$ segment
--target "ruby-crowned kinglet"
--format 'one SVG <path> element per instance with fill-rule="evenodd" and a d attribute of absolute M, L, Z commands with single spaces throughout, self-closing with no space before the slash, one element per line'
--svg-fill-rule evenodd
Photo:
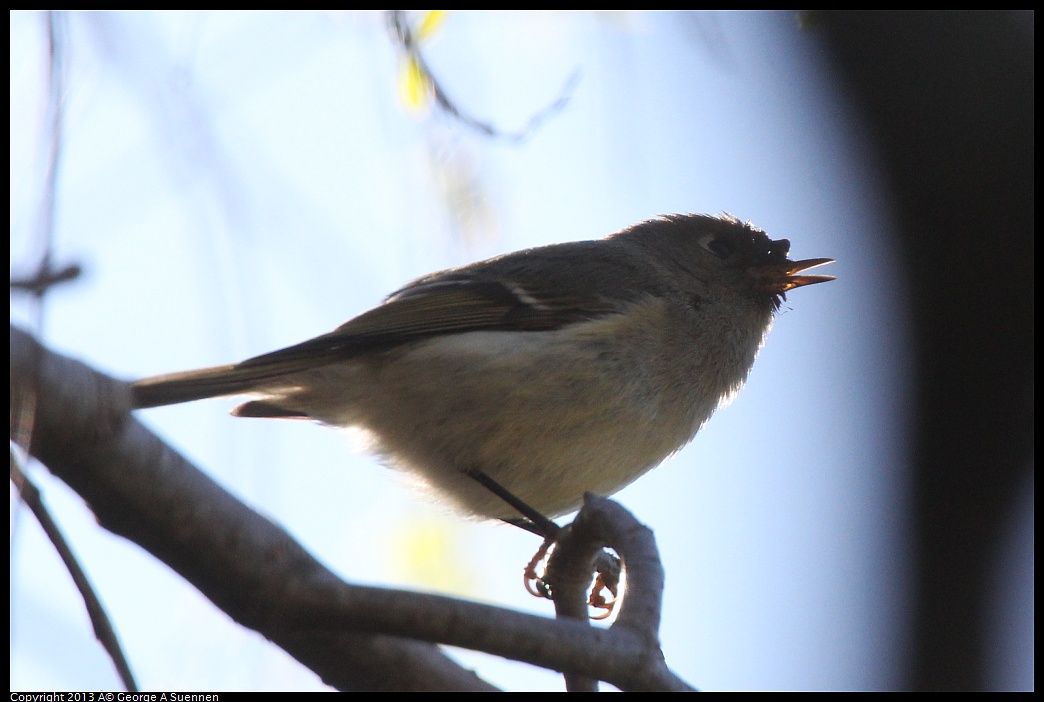
<path fill-rule="evenodd" d="M 832 259 L 788 260 L 789 241 L 771 241 L 764 232 L 729 215 L 672 215 L 639 223 L 600 240 L 560 244 L 524 250 L 422 277 L 389 296 L 383 304 L 312 340 L 235 364 L 144 379 L 132 385 L 135 407 L 143 408 L 235 394 L 258 396 L 233 410 L 238 417 L 310 418 L 331 425 L 360 427 L 373 435 L 375 451 L 393 465 L 414 472 L 460 509 L 483 517 L 514 518 L 518 513 L 468 475 L 478 470 L 536 510 L 552 518 L 578 508 L 585 490 L 606 496 L 627 485 L 690 441 L 705 421 L 741 387 L 787 290 L 833 279 L 829 276 L 795 275 Z"/>

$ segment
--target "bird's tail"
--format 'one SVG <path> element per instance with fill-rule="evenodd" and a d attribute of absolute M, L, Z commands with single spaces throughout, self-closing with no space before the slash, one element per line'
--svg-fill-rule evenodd
<path fill-rule="evenodd" d="M 133 405 L 137 409 L 147 408 L 181 403 L 210 398 L 248 393 L 257 389 L 262 381 L 271 379 L 273 375 L 270 369 L 250 367 L 244 367 L 240 364 L 233 364 L 151 377 L 132 383 L 131 388 Z"/>

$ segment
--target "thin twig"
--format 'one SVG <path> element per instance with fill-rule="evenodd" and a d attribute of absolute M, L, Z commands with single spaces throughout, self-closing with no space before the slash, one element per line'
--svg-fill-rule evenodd
<path fill-rule="evenodd" d="M 18 488 L 21 500 L 29 507 L 58 553 L 82 597 L 96 637 L 111 658 L 125 689 L 129 692 L 137 692 L 138 688 L 114 628 L 101 600 L 95 593 L 93 586 L 62 533 L 43 502 L 38 489 L 20 468 L 16 452 L 12 449 L 10 453 L 10 466 L 11 480 Z"/>
<path fill-rule="evenodd" d="M 548 119 L 565 108 L 580 80 L 580 71 L 576 70 L 569 76 L 559 94 L 551 103 L 534 113 L 520 130 L 510 132 L 499 129 L 490 123 L 477 119 L 460 108 L 448 95 L 424 58 L 413 35 L 406 12 L 401 10 L 388 11 L 389 22 L 404 52 L 411 58 L 430 84 L 434 99 L 439 108 L 467 126 L 489 137 L 503 139 L 520 143 L 525 141 Z"/>

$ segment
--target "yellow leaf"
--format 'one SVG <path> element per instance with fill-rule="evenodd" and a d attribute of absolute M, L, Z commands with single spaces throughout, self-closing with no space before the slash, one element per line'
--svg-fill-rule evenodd
<path fill-rule="evenodd" d="M 448 593 L 473 594 L 477 579 L 473 574 L 475 564 L 469 564 L 469 555 L 461 551 L 462 534 L 458 524 L 441 515 L 430 517 L 408 518 L 386 534 L 383 541 L 386 545 L 385 552 L 395 580 L 416 587 Z"/>
<path fill-rule="evenodd" d="M 427 110 L 430 104 L 430 99 L 432 90 L 429 77 L 414 58 L 410 56 L 402 66 L 399 81 L 399 89 L 401 98 L 407 107 L 414 110 Z"/>
<path fill-rule="evenodd" d="M 422 19 L 415 33 L 417 39 L 422 40 L 434 34 L 442 25 L 447 15 L 447 11 L 443 10 L 431 10 L 426 13 Z"/>

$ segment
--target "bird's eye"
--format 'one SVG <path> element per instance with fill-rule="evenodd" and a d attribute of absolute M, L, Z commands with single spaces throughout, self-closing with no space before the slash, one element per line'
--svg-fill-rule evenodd
<path fill-rule="evenodd" d="M 710 236 L 704 236 L 699 241 L 700 245 L 708 251 L 721 258 L 727 258 L 735 252 L 735 248 L 732 242 L 722 237 Z"/>

